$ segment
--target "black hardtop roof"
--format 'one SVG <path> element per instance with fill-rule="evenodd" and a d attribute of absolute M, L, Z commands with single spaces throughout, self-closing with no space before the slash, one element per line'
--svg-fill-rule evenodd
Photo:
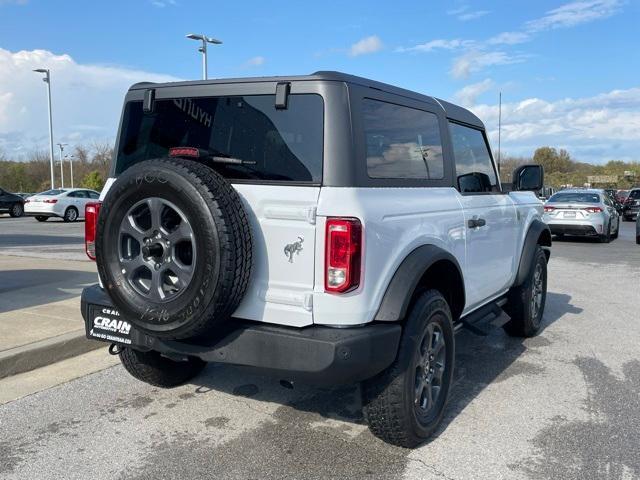
<path fill-rule="evenodd" d="M 132 85 L 131 90 L 137 90 L 151 88 L 208 85 L 238 83 L 275 82 L 322 81 L 338 81 L 375 89 L 413 99 L 441 106 L 447 117 L 462 122 L 479 127 L 484 128 L 482 121 L 475 115 L 467 109 L 443 100 L 366 78 L 335 71 L 318 71 L 309 75 L 287 76 L 255 77 L 231 78 L 200 80 L 162 83 L 143 82 Z"/>

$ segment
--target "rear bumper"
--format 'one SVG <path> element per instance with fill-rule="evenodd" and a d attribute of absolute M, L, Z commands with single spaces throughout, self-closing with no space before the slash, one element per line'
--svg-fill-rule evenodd
<path fill-rule="evenodd" d="M 574 224 L 576 225 L 566 224 L 549 224 L 549 227 L 552 234 L 561 234 L 581 236 L 595 236 L 599 235 L 599 234 L 594 226 L 586 224 L 584 225 Z"/>
<path fill-rule="evenodd" d="M 125 345 L 138 350 L 154 350 L 169 356 L 194 356 L 208 362 L 226 363 L 252 367 L 284 379 L 295 380 L 322 385 L 334 385 L 356 382 L 372 377 L 390 365 L 396 358 L 402 327 L 397 324 L 373 324 L 352 328 L 335 328 L 316 326 L 302 328 L 284 327 L 237 320 L 230 322 L 227 331 L 213 339 L 193 341 L 172 341 L 155 338 L 120 322 L 109 297 L 97 284 L 82 290 L 81 305 L 87 337 L 94 340 Z M 100 318 L 110 318 L 116 321 L 109 332 L 95 322 L 97 310 Z"/>
<path fill-rule="evenodd" d="M 25 206 L 24 211 L 26 215 L 35 216 L 45 216 L 49 217 L 56 216 L 60 216 L 56 209 L 54 204 L 47 206 L 40 205 L 38 206 L 33 206 L 29 204 L 31 203 L 26 203 Z"/>

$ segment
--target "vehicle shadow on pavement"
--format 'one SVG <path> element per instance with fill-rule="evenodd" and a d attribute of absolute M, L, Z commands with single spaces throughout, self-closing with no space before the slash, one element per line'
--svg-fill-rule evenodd
<path fill-rule="evenodd" d="M 222 375 L 205 373 L 193 381 L 199 391 L 211 389 L 238 397 L 249 397 L 255 400 L 283 404 L 276 415 L 284 421 L 296 423 L 296 428 L 309 428 L 309 424 L 342 425 L 337 431 L 347 441 L 353 437 L 354 429 L 344 424 L 358 425 L 358 441 L 384 449 L 390 448 L 396 452 L 405 450 L 387 446 L 366 431 L 362 410 L 359 385 L 325 388 L 296 383 L 293 390 L 283 388 L 276 377 L 255 376 L 255 370 L 225 365 L 219 365 L 212 368 Z M 534 375 L 542 373 L 543 367 L 519 359 L 526 351 L 546 347 L 551 343 L 544 335 L 544 329 L 567 314 L 579 314 L 583 310 L 571 304 L 571 296 L 548 291 L 542 330 L 539 336 L 527 339 L 509 337 L 499 327 L 484 338 L 462 330 L 456 337 L 456 368 L 450 400 L 442 423 L 432 440 L 445 430 L 451 421 L 461 412 L 491 383 L 504 381 L 517 375 Z M 251 378 L 261 378 L 260 387 L 252 382 Z M 292 425 L 282 425 L 283 431 L 290 429 Z"/>
<path fill-rule="evenodd" d="M 42 249 L 42 242 L 39 238 L 45 237 L 47 246 L 56 245 L 84 245 L 84 238 L 66 235 L 49 235 L 27 234 L 3 234 L 0 238 L 0 249 L 7 247 L 21 247 L 24 249 L 33 249 L 35 250 Z"/>
<path fill-rule="evenodd" d="M 8 270 L 0 271 L 0 313 L 47 304 L 79 296 L 84 286 L 95 283 L 97 273 L 88 271 L 49 269 L 30 269 L 28 270 Z"/>
<path fill-rule="evenodd" d="M 502 382 L 514 377 L 538 375 L 544 373 L 544 368 L 538 364 L 521 359 L 528 350 L 534 352 L 551 344 L 544 334 L 546 328 L 567 314 L 578 315 L 584 310 L 572 304 L 570 295 L 548 291 L 541 329 L 537 336 L 530 338 L 509 337 L 501 328 L 493 330 L 487 337 L 478 336 L 466 331 L 460 332 L 456 338 L 456 370 L 454 374 L 454 384 L 450 396 L 449 404 L 442 422 L 433 439 L 437 438 L 458 415 L 490 384 Z"/>

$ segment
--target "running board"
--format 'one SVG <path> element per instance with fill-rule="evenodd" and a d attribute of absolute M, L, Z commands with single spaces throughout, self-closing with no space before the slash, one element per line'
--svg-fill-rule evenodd
<path fill-rule="evenodd" d="M 509 321 L 510 317 L 503 311 L 502 306 L 506 305 L 507 299 L 504 297 L 501 298 L 481 307 L 462 318 L 456 326 L 455 331 L 465 328 L 473 333 L 477 335 L 484 336 L 488 335 L 495 328 L 501 327 Z"/>

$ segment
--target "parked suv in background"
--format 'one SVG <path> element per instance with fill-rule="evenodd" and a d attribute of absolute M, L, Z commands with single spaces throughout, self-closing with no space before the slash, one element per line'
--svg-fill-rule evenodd
<path fill-rule="evenodd" d="M 631 221 L 637 216 L 640 211 L 640 188 L 634 188 L 630 190 L 629 194 L 626 199 L 623 208 L 623 217 L 624 221 Z"/>
<path fill-rule="evenodd" d="M 533 193 L 544 185 L 541 166 L 521 166 L 514 174 L 513 193 L 503 193 L 482 122 L 469 111 L 444 101 L 377 82 L 336 72 L 319 72 L 309 76 L 241 79 L 134 85 L 127 94 L 111 174 L 99 203 L 86 206 L 86 246 L 88 255 L 96 259 L 101 284 L 86 288 L 81 297 L 87 337 L 107 342 L 134 378 L 166 388 L 192 379 L 210 361 L 257 367 L 282 378 L 328 385 L 362 382 L 364 414 L 372 432 L 392 444 L 413 447 L 432 434 L 441 420 L 453 378 L 454 332 L 465 325 L 479 333 L 491 322 L 501 322 L 509 335 L 532 336 L 540 329 L 545 302 L 550 231 L 542 221 L 543 206 Z"/>
<path fill-rule="evenodd" d="M 24 199 L 17 194 L 11 193 L 1 188 L 0 189 L 0 213 L 9 213 L 11 217 L 21 217 L 24 212 Z"/>

